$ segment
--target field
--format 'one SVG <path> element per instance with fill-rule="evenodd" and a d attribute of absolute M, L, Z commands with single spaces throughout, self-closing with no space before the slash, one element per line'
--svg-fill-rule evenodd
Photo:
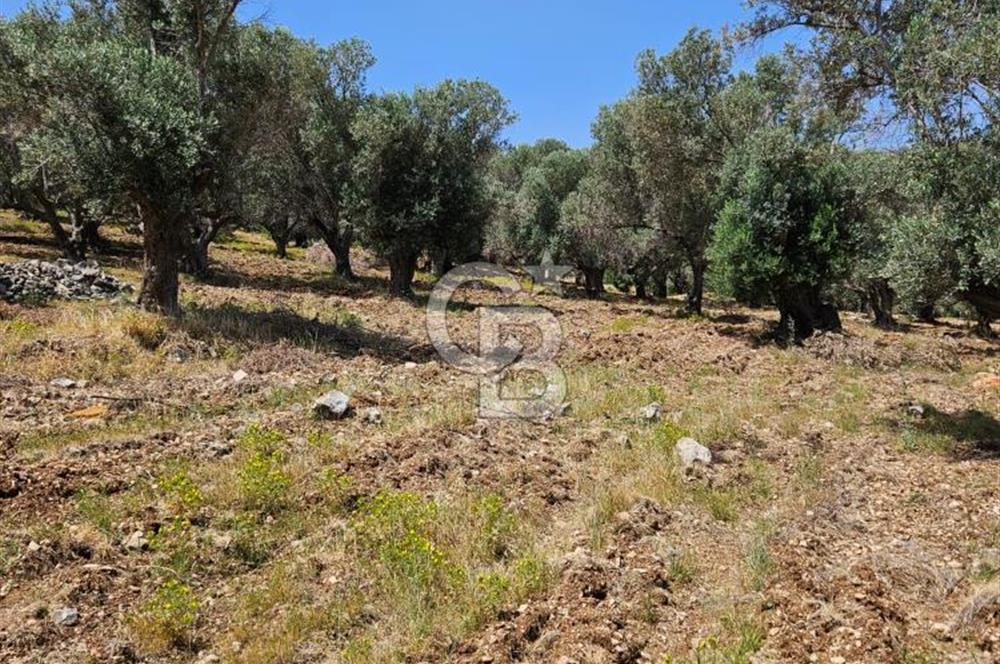
<path fill-rule="evenodd" d="M 958 320 L 878 332 L 862 316 L 847 314 L 845 335 L 820 335 L 801 347 L 779 348 L 765 339 L 777 313 L 709 301 L 703 318 L 683 316 L 681 301 L 645 302 L 615 294 L 591 302 L 578 294 L 523 296 L 557 314 L 565 338 L 559 360 L 569 379 L 568 411 L 548 421 L 477 420 L 475 379 L 439 361 L 426 336 L 424 309 L 431 278 L 418 274 L 416 301 L 388 298 L 385 271 L 359 253 L 359 280 L 344 282 L 294 249 L 290 260 L 278 260 L 264 237 L 240 231 L 212 248 L 213 275 L 182 284 L 183 319 L 175 322 L 144 314 L 125 303 L 54 302 L 44 306 L 0 305 L 0 660 L 4 662 L 730 662 L 995 662 L 1000 653 L 1000 356 Z M 57 257 L 42 227 L 0 212 L 0 261 Z M 142 255 L 136 239 L 110 230 L 116 248 L 100 262 L 115 275 L 138 284 Z M 451 321 L 467 340 L 476 326 L 475 304 L 506 301 L 488 288 L 462 290 Z M 355 416 L 331 423 L 312 417 L 312 400 L 334 387 L 350 394 Z M 679 468 L 673 446 L 688 435 L 713 450 L 714 464 L 690 475 Z M 652 401 L 664 405 L 658 422 L 639 414 Z"/>

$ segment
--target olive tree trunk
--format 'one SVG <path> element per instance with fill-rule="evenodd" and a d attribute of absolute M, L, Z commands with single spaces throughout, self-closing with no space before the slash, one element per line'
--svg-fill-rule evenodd
<path fill-rule="evenodd" d="M 605 292 L 604 287 L 604 281 L 605 269 L 601 268 L 587 267 L 589 268 L 581 268 L 584 276 L 584 283 L 585 291 L 588 297 L 593 299 L 598 297 Z"/>
<path fill-rule="evenodd" d="M 874 326 L 884 329 L 892 329 L 896 327 L 896 323 L 893 313 L 895 302 L 895 293 L 886 279 L 874 279 L 867 284 L 866 294 L 870 308 L 874 318 Z"/>
<path fill-rule="evenodd" d="M 353 279 L 354 275 L 350 260 L 350 249 L 353 242 L 353 229 L 348 225 L 341 234 L 337 221 L 329 225 L 317 218 L 312 218 L 311 224 L 320 236 L 334 257 L 334 269 L 337 274 L 349 279 Z"/>
<path fill-rule="evenodd" d="M 144 262 L 142 283 L 137 302 L 143 309 L 175 316 L 180 314 L 178 297 L 179 293 L 179 266 L 183 245 L 182 234 L 187 231 L 183 224 L 169 222 L 161 218 L 151 205 L 140 203 L 140 211 L 143 229 Z"/>
<path fill-rule="evenodd" d="M 818 292 L 798 289 L 783 294 L 779 297 L 778 304 L 780 316 L 778 335 L 782 339 L 800 342 L 819 332 L 838 331 L 842 330 L 842 324 L 837 309 L 824 301 Z"/>
<path fill-rule="evenodd" d="M 417 255 L 409 251 L 398 251 L 391 254 L 388 259 L 390 270 L 390 294 L 394 296 L 408 297 L 413 296 L 412 285 L 417 263 Z"/>
<path fill-rule="evenodd" d="M 692 269 L 692 278 L 690 290 L 688 291 L 687 306 L 689 313 L 695 314 L 700 316 L 703 311 L 704 283 L 705 274 L 707 266 L 703 260 L 693 260 L 691 265 Z"/>
<path fill-rule="evenodd" d="M 973 307 L 977 315 L 976 333 L 984 339 L 995 339 L 996 335 L 992 328 L 992 322 L 1000 317 L 1000 289 L 985 285 L 977 285 L 960 294 L 961 299 Z"/>

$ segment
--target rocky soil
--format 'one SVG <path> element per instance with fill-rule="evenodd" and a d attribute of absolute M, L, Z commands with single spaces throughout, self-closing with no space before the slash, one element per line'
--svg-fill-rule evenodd
<path fill-rule="evenodd" d="M 213 247 L 215 277 L 183 286 L 191 303 L 182 324 L 164 329 L 119 304 L 0 305 L 0 662 L 538 662 L 566 664 L 651 662 L 987 663 L 1000 661 L 1000 372 L 996 346 L 974 338 L 960 321 L 882 333 L 849 313 L 847 334 L 816 339 L 805 348 L 779 349 L 764 340 L 773 315 L 714 303 L 703 320 L 678 315 L 679 302 L 643 303 L 611 295 L 604 300 L 540 298 L 561 322 L 565 342 L 559 360 L 570 378 L 569 409 L 547 422 L 475 418 L 475 380 L 438 360 L 427 340 L 422 307 L 386 297 L 384 275 L 373 270 L 346 284 L 306 260 L 275 260 L 260 252 Z M 501 495 L 519 526 L 496 565 L 516 571 L 515 548 L 529 549 L 545 562 L 541 582 L 463 627 L 435 622 L 460 595 L 443 595 L 421 632 L 375 596 L 378 578 L 364 576 L 365 560 L 344 547 L 357 506 L 384 491 L 411 492 L 446 509 L 468 495 Z M 252 424 L 283 433 L 288 442 L 285 465 L 294 502 L 260 519 L 250 541 L 237 524 L 239 498 L 226 489 L 240 472 L 241 441 Z M 200 603 L 186 640 L 171 649 L 152 649 L 135 622 L 177 568 Z M 496 299 L 488 290 L 469 290 L 456 307 L 455 337 L 469 339 L 477 324 L 470 305 Z M 313 415 L 317 399 L 337 389 L 337 417 Z M 183 548 L 167 546 L 180 509 L 188 516 Z M 450 556 L 462 534 L 452 525 L 437 541 Z"/>
<path fill-rule="evenodd" d="M 56 298 L 76 300 L 87 299 L 110 299 L 132 292 L 131 286 L 102 271 L 98 264 L 92 261 L 76 263 L 62 259 L 52 262 L 33 260 L 5 263 L 0 262 L 0 300 L 15 303 L 21 302 L 40 303 Z"/>

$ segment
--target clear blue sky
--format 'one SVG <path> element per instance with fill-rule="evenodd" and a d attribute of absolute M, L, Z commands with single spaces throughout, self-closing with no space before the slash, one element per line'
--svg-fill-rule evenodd
<path fill-rule="evenodd" d="M 650 47 L 662 52 L 671 49 L 692 25 L 717 30 L 746 16 L 740 0 L 396 0 L 247 0 L 242 18 L 264 17 L 270 24 L 286 26 L 296 34 L 325 43 L 356 35 L 370 42 L 379 61 L 368 80 L 375 91 L 408 90 L 417 85 L 430 85 L 444 78 L 482 78 L 496 85 L 508 98 L 520 119 L 506 134 L 515 143 L 557 136 L 577 147 L 590 144 L 590 124 L 600 106 L 622 98 L 634 84 L 633 62 L 638 51 Z M 27 4 L 27 0 L 0 0 L 0 14 L 10 15 Z M 741 63 L 749 63 L 760 53 L 752 51 L 741 55 Z"/>

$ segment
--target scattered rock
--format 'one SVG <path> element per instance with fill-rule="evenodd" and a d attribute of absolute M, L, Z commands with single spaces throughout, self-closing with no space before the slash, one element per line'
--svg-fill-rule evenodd
<path fill-rule="evenodd" d="M 65 389 L 71 389 L 78 386 L 75 380 L 64 377 L 59 377 L 49 382 L 51 386 L 60 388 Z"/>
<path fill-rule="evenodd" d="M 0 263 L 0 299 L 13 303 L 22 302 L 44 302 L 55 298 L 70 299 L 105 299 L 114 298 L 132 291 L 132 287 L 101 271 L 95 262 L 76 263 L 61 259 L 53 263 L 37 260 L 32 260 L 10 263 Z"/>
<path fill-rule="evenodd" d="M 642 409 L 640 413 L 642 419 L 648 422 L 656 422 L 661 418 L 662 412 L 662 405 L 654 401 Z"/>
<path fill-rule="evenodd" d="M 371 407 L 366 409 L 364 418 L 367 423 L 377 425 L 382 423 L 382 411 L 377 407 Z"/>
<path fill-rule="evenodd" d="M 168 352 L 167 356 L 170 361 L 180 364 L 187 362 L 191 357 L 191 352 L 184 348 L 177 347 Z"/>
<path fill-rule="evenodd" d="M 920 418 L 924 417 L 925 413 L 925 409 L 923 405 L 918 403 L 912 403 L 908 408 L 908 413 L 913 416 Z"/>
<path fill-rule="evenodd" d="M 332 391 L 320 397 L 314 402 L 313 411 L 317 416 L 323 419 L 333 420 L 342 419 L 347 415 L 349 408 L 349 397 L 345 394 L 339 391 Z"/>
<path fill-rule="evenodd" d="M 136 551 L 145 550 L 148 546 L 148 542 L 143 531 L 139 530 L 131 534 L 123 540 L 122 544 L 126 550 Z"/>
<path fill-rule="evenodd" d="M 232 375 L 232 379 L 234 383 L 238 384 L 244 382 L 249 376 L 247 372 L 243 370 L 238 370 Z"/>
<path fill-rule="evenodd" d="M 206 446 L 213 457 L 220 458 L 227 456 L 233 452 L 234 447 L 232 443 L 225 441 L 212 441 Z"/>
<path fill-rule="evenodd" d="M 221 551 L 226 551 L 232 546 L 233 538 L 231 534 L 216 532 L 211 535 L 211 544 L 217 549 Z"/>
<path fill-rule="evenodd" d="M 710 450 L 691 438 L 683 438 L 677 442 L 675 449 L 677 455 L 685 469 L 689 469 L 696 464 L 710 465 L 712 462 L 712 454 Z"/>
<path fill-rule="evenodd" d="M 74 608 L 62 608 L 52 612 L 52 620 L 57 626 L 68 627 L 76 625 L 79 621 L 79 612 Z"/>
<path fill-rule="evenodd" d="M 951 633 L 951 628 L 948 624 L 942 623 L 933 623 L 930 628 L 931 633 L 939 640 L 949 640 Z"/>

